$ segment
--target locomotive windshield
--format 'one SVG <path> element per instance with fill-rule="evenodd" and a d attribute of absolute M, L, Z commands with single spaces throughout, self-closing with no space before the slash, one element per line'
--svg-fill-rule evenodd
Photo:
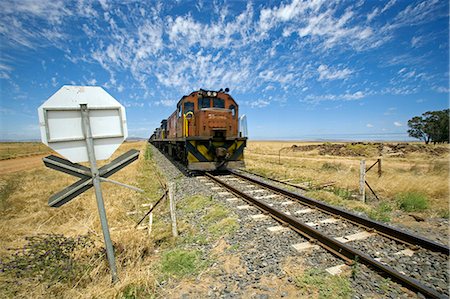
<path fill-rule="evenodd" d="M 222 99 L 218 98 L 214 98 L 213 101 L 213 107 L 216 108 L 225 108 L 225 101 Z"/>
<path fill-rule="evenodd" d="M 199 98 L 198 101 L 198 105 L 199 109 L 208 108 L 210 108 L 211 104 L 210 106 L 210 98 Z"/>
<path fill-rule="evenodd" d="M 199 109 L 208 108 L 210 108 L 211 106 L 211 101 L 212 103 L 212 107 L 214 108 L 225 108 L 225 102 L 223 99 L 217 98 L 203 97 L 205 98 L 200 98 L 198 99 L 198 103 Z"/>
<path fill-rule="evenodd" d="M 195 111 L 194 110 L 194 103 L 192 102 L 185 102 L 184 105 L 184 113 L 191 112 Z"/>

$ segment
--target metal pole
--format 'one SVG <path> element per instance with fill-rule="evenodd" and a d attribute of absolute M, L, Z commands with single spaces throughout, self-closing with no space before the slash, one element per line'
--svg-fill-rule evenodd
<path fill-rule="evenodd" d="M 106 249 L 107 256 L 111 272 L 112 278 L 112 282 L 115 283 L 117 282 L 117 271 L 115 262 L 114 251 L 112 243 L 110 236 L 109 230 L 103 198 L 101 189 L 99 173 L 96 162 L 92 133 L 90 125 L 89 114 L 87 104 L 80 104 L 81 109 L 82 123 L 83 130 L 85 137 L 92 176 L 93 184 L 95 191 L 100 218 Z"/>
<path fill-rule="evenodd" d="M 360 163 L 360 171 L 359 192 L 361 196 L 361 201 L 365 202 L 365 170 L 366 172 L 365 165 L 365 160 L 361 160 Z"/>

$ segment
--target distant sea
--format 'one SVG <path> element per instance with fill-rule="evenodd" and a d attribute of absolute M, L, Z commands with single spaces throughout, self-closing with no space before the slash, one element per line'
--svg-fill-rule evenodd
<path fill-rule="evenodd" d="M 354 142 L 363 141 L 375 141 L 379 142 L 384 141 L 394 142 L 392 141 L 404 142 L 421 141 L 414 138 L 409 137 L 407 133 L 382 133 L 380 134 L 328 134 L 306 135 L 300 135 L 297 137 L 292 136 L 286 137 L 268 138 L 266 137 L 262 138 L 254 137 L 250 136 L 249 139 L 254 140 L 264 140 L 305 141 L 321 141 L 325 142 L 340 141 L 350 141 Z"/>

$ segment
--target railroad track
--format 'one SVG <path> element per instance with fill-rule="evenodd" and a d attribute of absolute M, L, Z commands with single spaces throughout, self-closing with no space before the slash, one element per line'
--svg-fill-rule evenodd
<path fill-rule="evenodd" d="M 449 248 L 436 242 L 424 238 L 360 216 L 350 212 L 298 194 L 282 189 L 249 176 L 237 171 L 231 171 L 227 174 L 217 175 L 209 173 L 203 174 L 221 188 L 227 189 L 226 193 L 231 193 L 239 197 L 251 205 L 261 210 L 262 214 L 254 215 L 254 219 L 261 219 L 269 216 L 282 224 L 278 230 L 290 228 L 306 238 L 307 242 L 292 245 L 298 252 L 320 246 L 341 259 L 348 265 L 352 265 L 356 261 L 363 263 L 406 287 L 427 297 L 434 298 L 448 298 L 448 283 L 447 262 L 449 254 Z M 346 264 L 335 266 L 337 271 Z M 433 268 L 433 274 L 425 273 Z"/>

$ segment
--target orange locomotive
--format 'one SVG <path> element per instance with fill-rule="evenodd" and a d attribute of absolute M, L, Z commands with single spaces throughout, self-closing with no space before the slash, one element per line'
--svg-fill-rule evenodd
<path fill-rule="evenodd" d="M 228 93 L 228 89 L 216 91 L 209 91 L 201 89 L 181 98 L 177 105 L 177 109 L 167 120 L 163 120 L 160 127 L 155 130 L 149 141 L 161 150 L 182 161 L 191 170 L 197 170 L 208 171 L 229 168 L 244 167 L 244 159 L 243 155 L 246 144 L 246 129 L 245 116 L 239 118 L 238 105 Z"/>

